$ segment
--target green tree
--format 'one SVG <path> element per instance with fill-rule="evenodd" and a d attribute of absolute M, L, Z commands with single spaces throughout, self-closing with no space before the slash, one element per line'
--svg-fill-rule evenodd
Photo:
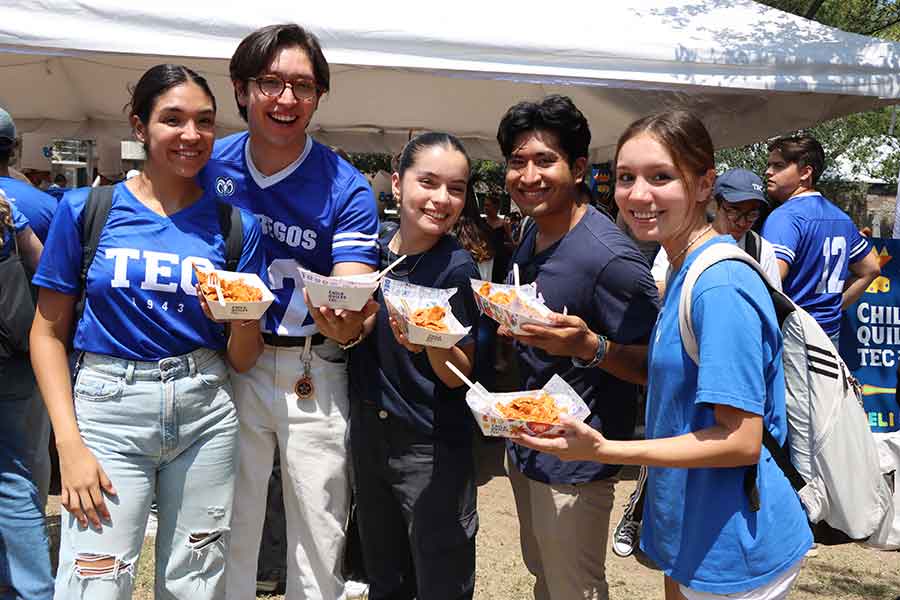
<path fill-rule="evenodd" d="M 816 125 L 806 131 L 822 142 L 830 167 L 823 179 L 832 180 L 839 178 L 834 164 L 844 162 L 857 179 L 882 179 L 895 186 L 900 165 L 900 122 L 891 128 L 895 115 L 893 106 L 868 112 L 855 114 Z M 900 40 L 900 0 L 762 0 L 762 4 L 814 20 L 845 31 L 881 37 L 890 40 Z M 764 172 L 767 155 L 765 139 L 745 147 L 719 150 L 716 161 L 724 168 L 742 167 L 760 173 Z M 851 195 L 858 196 L 858 190 Z"/>

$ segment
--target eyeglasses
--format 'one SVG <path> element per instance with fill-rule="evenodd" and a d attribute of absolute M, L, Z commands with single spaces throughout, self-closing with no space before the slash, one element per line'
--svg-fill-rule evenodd
<path fill-rule="evenodd" d="M 745 211 L 741 211 L 735 208 L 723 204 L 722 209 L 730 221 L 735 224 L 742 222 L 752 225 L 759 217 L 762 212 L 758 209 L 753 209 Z"/>
<path fill-rule="evenodd" d="M 310 102 L 318 96 L 319 87 L 314 81 L 307 79 L 295 79 L 294 81 L 288 82 L 276 75 L 264 75 L 266 76 L 248 78 L 248 80 L 256 82 L 260 90 L 265 96 L 277 98 L 281 96 L 286 87 L 290 87 L 293 95 L 296 100 L 303 102 Z"/>

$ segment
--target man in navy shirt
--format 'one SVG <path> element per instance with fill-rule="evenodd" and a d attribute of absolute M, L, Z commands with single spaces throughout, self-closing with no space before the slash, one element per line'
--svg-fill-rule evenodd
<path fill-rule="evenodd" d="M 772 243 L 786 294 L 813 316 L 837 347 L 842 309 L 857 301 L 872 281 L 880 274 L 879 260 L 872 244 L 860 234 L 856 226 L 844 212 L 814 189 L 825 167 L 824 149 L 816 139 L 805 134 L 777 139 L 769 144 L 768 166 L 766 170 L 768 196 L 780 205 L 768 218 L 763 229 L 763 237 Z"/>
<path fill-rule="evenodd" d="M 558 373 L 578 392 L 592 410 L 588 423 L 612 439 L 631 439 L 635 425 L 637 386 L 629 381 L 642 381 L 640 361 L 629 361 L 622 345 L 646 345 L 657 314 L 657 292 L 645 259 L 630 239 L 605 215 L 580 199 L 587 163 L 590 133 L 586 119 L 567 96 L 549 96 L 539 103 L 523 102 L 509 109 L 500 124 L 497 138 L 506 160 L 506 187 L 523 213 L 533 219 L 511 260 L 519 266 L 522 283 L 535 282 L 548 307 L 557 313 L 555 327 L 524 326 L 530 335 L 516 335 L 522 389 L 538 389 Z M 523 557 L 535 579 L 535 600 L 608 599 L 604 564 L 617 465 L 561 461 L 555 457 L 511 443 L 508 447 L 508 470 L 516 500 Z"/>
<path fill-rule="evenodd" d="M 248 130 L 219 140 L 199 181 L 222 199 L 252 211 L 260 221 L 270 287 L 276 298 L 261 323 L 266 348 L 252 370 L 232 377 L 240 427 L 240 454 L 228 557 L 227 598 L 238 600 L 255 597 L 257 560 L 266 506 L 266 493 L 276 448 L 280 453 L 288 545 L 286 600 L 327 600 L 346 597 L 340 568 L 350 501 L 345 433 L 349 414 L 346 354 L 343 350 L 361 339 L 364 319 L 379 308 L 373 300 L 361 311 L 333 311 L 312 306 L 306 301 L 298 266 L 323 275 L 348 275 L 371 272 L 378 264 L 376 203 L 366 179 L 346 161 L 308 135 L 306 129 L 330 83 L 329 67 L 316 37 L 296 24 L 264 26 L 241 41 L 231 60 L 230 71 L 239 111 L 248 124 Z"/>

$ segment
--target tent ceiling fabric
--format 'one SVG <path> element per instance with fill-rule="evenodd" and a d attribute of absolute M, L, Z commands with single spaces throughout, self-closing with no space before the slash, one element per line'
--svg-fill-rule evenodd
<path fill-rule="evenodd" d="M 205 3 L 36 0 L 8 0 L 0 11 L 0 104 L 12 113 L 21 132 L 55 136 L 95 137 L 106 141 L 131 138 L 124 112 L 128 89 L 147 67 L 163 62 L 184 63 L 208 77 L 219 103 L 218 122 L 223 133 L 244 128 L 234 104 L 227 62 L 242 37 L 259 26 L 295 20 L 319 35 L 332 68 L 332 90 L 322 101 L 310 129 L 318 140 L 354 151 L 398 151 L 411 132 L 437 128 L 461 135 L 473 156 L 499 158 L 495 129 L 504 111 L 515 102 L 555 93 L 569 94 L 588 117 L 592 131 L 592 160 L 609 159 L 619 133 L 630 120 L 662 107 L 690 106 L 704 118 L 718 147 L 740 145 L 837 116 L 900 101 L 900 45 L 835 30 L 746 0 L 648 0 L 624 3 L 574 2 L 564 11 L 511 10 L 506 3 L 466 0 L 422 10 L 421 2 L 394 2 L 388 10 L 355 10 L 342 3 L 267 2 L 256 5 L 222 3 L 213 14 Z"/>

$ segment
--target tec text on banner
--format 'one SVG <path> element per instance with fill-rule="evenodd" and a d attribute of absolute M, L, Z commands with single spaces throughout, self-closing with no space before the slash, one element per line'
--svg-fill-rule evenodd
<path fill-rule="evenodd" d="M 858 301 L 846 309 L 843 315 L 840 342 L 841 355 L 863 387 L 864 404 L 869 417 L 869 422 L 873 432 L 888 432 L 900 430 L 900 407 L 897 395 L 898 369 L 900 365 L 900 240 L 873 238 L 873 242 L 881 264 L 881 272 Z"/>

